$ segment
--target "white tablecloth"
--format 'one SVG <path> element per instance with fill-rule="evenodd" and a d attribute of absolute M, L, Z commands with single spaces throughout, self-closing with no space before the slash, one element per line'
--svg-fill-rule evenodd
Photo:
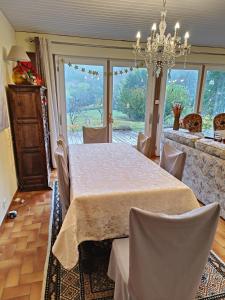
<path fill-rule="evenodd" d="M 198 207 L 199 205 L 191 189 L 162 169 L 131 146 L 123 144 L 84 144 L 80 145 L 70 145 L 69 150 L 71 188 L 71 203 L 56 241 L 53 247 L 53 253 L 67 270 L 75 266 L 78 261 L 78 246 L 82 241 L 93 240 L 100 240 L 128 235 L 129 229 L 128 219 L 129 213 L 131 207 L 136 207 L 154 212 L 158 212 L 170 214 L 180 214 Z"/>

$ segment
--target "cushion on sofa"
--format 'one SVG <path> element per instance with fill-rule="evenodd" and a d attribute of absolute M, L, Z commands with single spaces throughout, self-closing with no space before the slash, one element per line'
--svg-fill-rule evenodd
<path fill-rule="evenodd" d="M 196 142 L 195 147 L 200 150 L 204 152 L 212 155 L 216 157 L 218 157 L 222 159 L 225 159 L 225 144 L 218 142 L 215 141 L 210 139 L 201 139 L 197 141 Z"/>
<path fill-rule="evenodd" d="M 203 137 L 204 136 L 200 133 L 196 134 L 190 133 L 186 131 L 178 131 L 170 129 L 171 130 L 165 130 L 164 133 L 164 137 L 182 144 L 186 145 L 190 147 L 195 148 L 195 142 Z"/>

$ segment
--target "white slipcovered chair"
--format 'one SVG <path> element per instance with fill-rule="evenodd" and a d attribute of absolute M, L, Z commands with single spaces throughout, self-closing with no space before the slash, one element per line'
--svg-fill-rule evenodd
<path fill-rule="evenodd" d="M 138 209 L 132 208 L 130 212 L 130 238 L 118 239 L 113 241 L 108 271 L 108 276 L 115 281 L 114 300 L 190 300 L 194 299 L 200 282 L 201 276 L 205 267 L 214 237 L 219 216 L 220 207 L 218 203 L 214 203 L 194 210 L 181 215 L 171 216 L 160 214 L 155 214 Z"/>
<path fill-rule="evenodd" d="M 69 177 L 68 156 L 68 150 L 64 139 L 59 139 L 57 142 L 57 148 L 55 151 L 55 157 L 57 169 L 58 182 L 58 186 L 60 198 L 60 202 L 62 207 L 62 215 L 64 220 L 64 218 L 70 203 L 70 181 Z"/>
<path fill-rule="evenodd" d="M 138 135 L 137 144 L 137 150 L 147 157 L 149 158 L 150 156 L 150 151 L 151 143 L 150 145 L 151 139 L 151 138 L 147 136 L 140 132 Z"/>
<path fill-rule="evenodd" d="M 180 151 L 170 145 L 171 144 L 165 143 L 161 154 L 160 162 L 160 166 L 168 172 L 175 177 L 180 180 L 182 180 L 183 173 L 186 157 L 186 153 Z"/>
<path fill-rule="evenodd" d="M 86 127 L 83 126 L 83 140 L 84 144 L 97 143 L 107 143 L 107 127 L 100 127 L 96 128 Z"/>
<path fill-rule="evenodd" d="M 68 146 L 65 139 L 63 135 L 59 135 L 57 142 L 57 145 L 61 145 L 63 149 L 64 155 L 67 161 L 68 164 Z"/>

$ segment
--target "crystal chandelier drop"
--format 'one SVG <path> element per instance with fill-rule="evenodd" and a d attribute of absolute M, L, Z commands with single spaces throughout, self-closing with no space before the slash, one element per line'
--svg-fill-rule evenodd
<path fill-rule="evenodd" d="M 141 35 L 140 30 L 136 36 L 137 40 L 134 46 L 135 61 L 137 57 L 144 59 L 147 68 L 152 69 L 154 74 L 158 77 L 164 67 L 171 68 L 175 65 L 176 58 L 181 56 L 185 56 L 185 61 L 188 54 L 190 54 L 190 50 L 191 46 L 188 42 L 189 36 L 189 32 L 185 32 L 184 40 L 182 43 L 181 37 L 177 34 L 180 28 L 180 24 L 177 22 L 175 26 L 174 35 L 168 34 L 165 33 L 167 25 L 166 22 L 166 16 L 167 12 L 166 7 L 166 0 L 163 0 L 163 8 L 161 12 L 161 20 L 159 26 L 159 33 L 157 33 L 157 24 L 155 23 L 152 25 L 151 34 L 147 39 L 147 43 L 145 49 L 141 49 L 140 42 Z"/>

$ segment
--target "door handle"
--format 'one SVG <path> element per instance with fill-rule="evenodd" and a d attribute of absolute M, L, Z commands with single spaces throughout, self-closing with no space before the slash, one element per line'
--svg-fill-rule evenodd
<path fill-rule="evenodd" d="M 112 124 L 114 120 L 113 121 L 112 114 L 113 113 L 109 113 L 108 119 L 108 123 Z"/>

